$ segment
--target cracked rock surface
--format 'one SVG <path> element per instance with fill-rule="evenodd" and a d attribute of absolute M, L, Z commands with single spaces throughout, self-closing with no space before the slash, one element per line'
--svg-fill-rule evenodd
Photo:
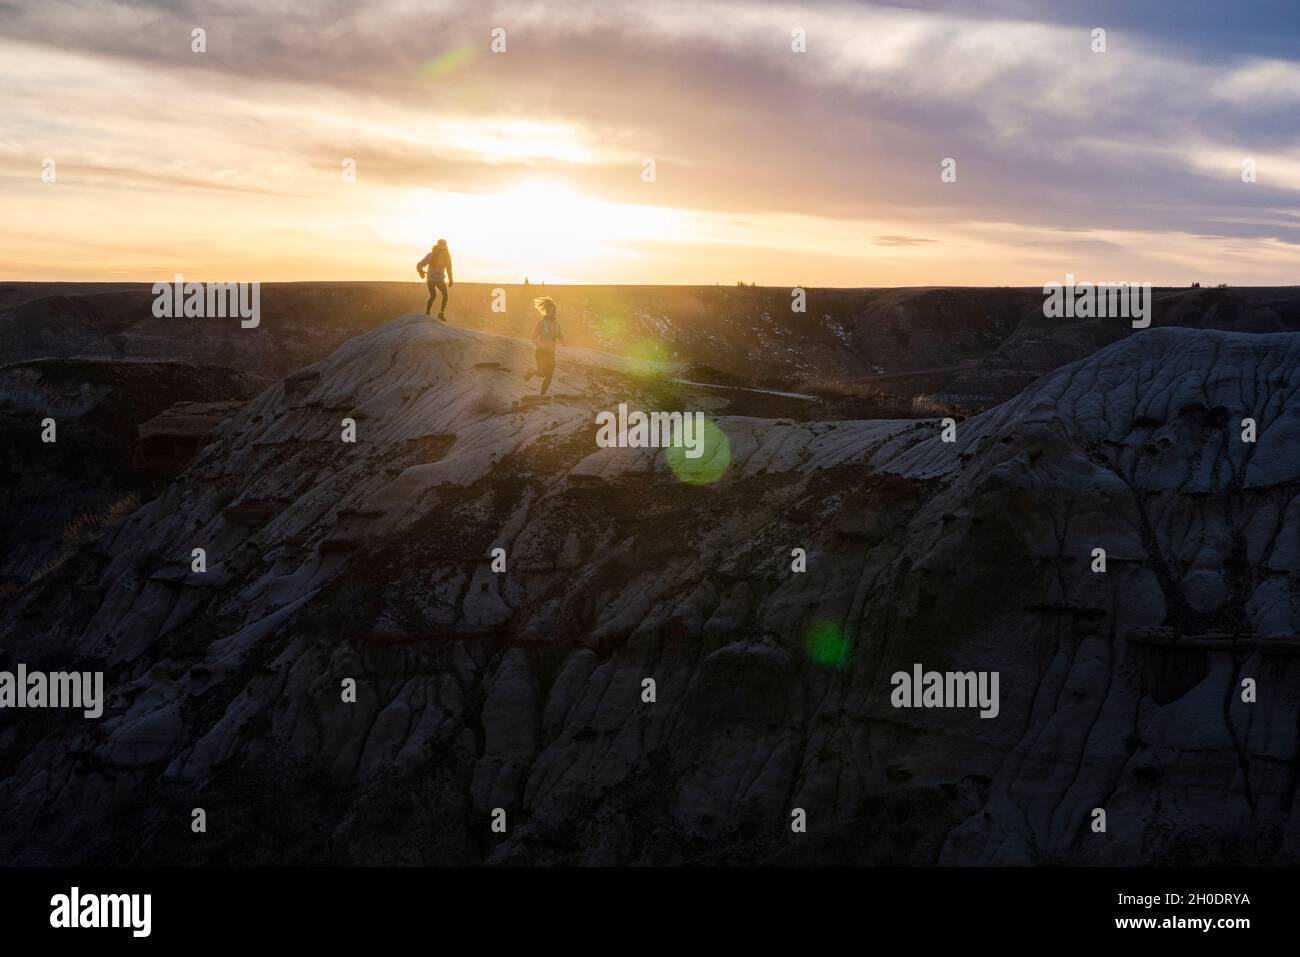
<path fill-rule="evenodd" d="M 527 343 L 405 316 L 360 336 L 251 399 L 164 491 L 4 610 L 5 655 L 30 667 L 104 669 L 110 699 L 99 722 L 60 712 L 13 712 L 0 731 L 0 859 L 10 863 L 726 863 L 817 862 L 961 864 L 1297 862 L 1298 615 L 1300 611 L 1300 335 L 1151 328 L 1036 380 L 1015 398 L 960 423 L 948 444 L 937 420 L 796 421 L 737 415 L 731 399 L 662 382 L 675 369 L 575 348 L 561 353 L 551 402 L 529 401 Z M 664 450 L 597 448 L 594 414 L 617 407 L 702 409 L 726 436 L 726 471 L 714 482 L 682 482 Z M 893 708 L 890 676 L 919 664 L 934 670 L 999 672 L 1000 710 Z M 189 833 L 190 808 L 207 810 L 208 834 Z M 790 834 L 791 809 L 807 811 L 808 834 Z M 507 833 L 490 832 L 493 808 L 507 811 Z M 791 549 L 806 549 L 807 572 L 791 572 Z M 1088 828 L 1096 807 L 1107 811 L 1106 834 Z M 1242 679 L 1256 680 L 1258 701 L 1241 701 Z M 207 572 L 191 570 L 194 547 L 206 549 Z M 1256 442 L 1241 441 L 1243 418 L 1256 420 Z M 356 443 L 340 441 L 343 419 L 356 423 Z M 1106 549 L 1106 573 L 1091 571 L 1095 548 Z M 492 549 L 506 550 L 506 572 L 492 571 Z M 341 700 L 347 678 L 357 682 L 356 703 Z M 644 679 L 655 679 L 656 701 L 643 702 Z"/>

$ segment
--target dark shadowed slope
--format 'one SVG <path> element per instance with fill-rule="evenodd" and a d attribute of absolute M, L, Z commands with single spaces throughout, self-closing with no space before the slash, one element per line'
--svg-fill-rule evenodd
<path fill-rule="evenodd" d="M 102 532 L 103 526 L 157 495 L 177 468 L 166 467 L 173 450 L 172 443 L 155 443 L 154 468 L 138 459 L 139 427 L 178 402 L 201 402 L 220 419 L 269 384 L 265 378 L 225 368 L 170 362 L 48 359 L 0 366 L 0 540 L 5 544 L 0 559 L 0 583 L 14 585 L 45 573 L 81 544 Z M 53 442 L 43 441 L 46 420 L 54 420 Z"/>
<path fill-rule="evenodd" d="M 706 458 L 726 468 L 682 482 L 663 451 L 596 448 L 594 413 L 622 401 L 645 408 L 665 398 L 643 367 L 578 349 L 561 360 L 554 403 L 526 403 L 524 343 L 404 316 L 366 334 L 251 400 L 168 489 L 5 608 L 4 646 L 10 661 L 107 668 L 112 699 L 102 720 L 20 711 L 0 729 L 1 858 L 9 862 L 669 862 L 822 861 L 948 863 L 1296 862 L 1297 663 L 1300 336 L 1149 329 L 1039 380 L 1011 401 L 959 424 L 956 444 L 941 443 L 937 421 L 800 421 L 715 415 L 727 445 Z M 890 674 L 913 667 L 1000 672 L 1000 711 L 893 709 Z M 682 391 L 667 406 L 718 411 L 721 396 Z M 209 833 L 197 841 L 187 826 L 193 806 L 208 810 Z M 793 807 L 807 810 L 809 834 L 790 835 Z M 488 814 L 506 808 L 509 833 L 492 835 Z M 1258 443 L 1240 443 L 1240 420 L 1258 420 Z M 1258 680 L 1258 703 L 1240 702 L 1241 678 Z M 1088 830 L 1092 808 L 1108 811 L 1108 834 Z M 191 548 L 207 548 L 208 573 L 190 571 Z M 342 417 L 357 421 L 357 443 L 339 441 Z M 808 571 L 791 572 L 791 548 L 807 549 Z M 1089 570 L 1093 548 L 1108 550 L 1106 574 Z M 490 570 L 492 548 L 507 550 L 507 571 Z M 357 680 L 356 704 L 339 700 L 346 678 Z M 643 679 L 656 680 L 657 701 L 642 702 Z"/>

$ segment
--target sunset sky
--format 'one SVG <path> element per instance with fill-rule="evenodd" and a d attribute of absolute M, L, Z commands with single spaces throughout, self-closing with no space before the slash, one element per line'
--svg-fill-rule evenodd
<path fill-rule="evenodd" d="M 439 236 L 450 242 L 457 280 L 795 285 L 1040 285 L 1074 272 L 1081 280 L 1254 284 L 1300 284 L 1300 21 L 1294 0 L 1237 4 L 1214 2 L 797 4 L 711 0 L 682 2 L 444 3 L 422 0 L 89 3 L 0 0 L 0 280 L 202 280 L 415 279 L 414 263 Z M 940 182 L 943 158 L 957 160 L 957 182 Z M 1092 28 L 1106 29 L 1106 53 L 1091 52 Z M 191 52 L 193 29 L 205 29 L 207 53 Z M 806 54 L 791 51 L 793 30 L 806 30 Z M 495 27 L 505 29 L 506 53 L 490 51 Z M 1242 161 L 1255 161 L 1257 182 L 1242 182 Z M 56 182 L 41 181 L 44 160 L 55 160 Z M 643 160 L 655 160 L 655 182 L 643 182 Z M 356 160 L 356 182 L 343 179 L 345 160 Z"/>

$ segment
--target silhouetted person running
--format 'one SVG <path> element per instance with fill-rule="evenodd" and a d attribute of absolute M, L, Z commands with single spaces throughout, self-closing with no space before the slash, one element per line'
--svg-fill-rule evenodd
<path fill-rule="evenodd" d="M 555 352 L 557 344 L 565 344 L 556 316 L 558 307 L 550 297 L 534 299 L 534 305 L 541 316 L 534 330 L 532 338 L 535 345 L 535 368 L 529 371 L 525 378 L 530 379 L 536 375 L 543 378 L 540 394 L 545 396 L 551 382 L 555 365 Z"/>
<path fill-rule="evenodd" d="M 426 315 L 430 314 L 432 306 L 439 290 L 443 298 L 437 318 L 445 322 L 445 309 L 448 299 L 448 287 L 454 285 L 451 258 L 445 239 L 439 239 L 428 254 L 416 265 L 417 271 L 421 278 L 425 278 L 429 291 L 429 297 L 426 307 Z M 427 278 L 425 271 L 427 266 Z"/>

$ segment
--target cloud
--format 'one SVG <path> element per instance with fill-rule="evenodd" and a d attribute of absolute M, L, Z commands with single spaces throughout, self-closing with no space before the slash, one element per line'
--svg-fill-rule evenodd
<path fill-rule="evenodd" d="M 1212 92 L 1217 99 L 1240 109 L 1263 112 L 1300 104 L 1300 64 L 1275 60 L 1256 60 L 1233 69 L 1216 78 L 1211 87 Z"/>
<path fill-rule="evenodd" d="M 718 218 L 718 235 L 742 257 L 757 248 L 787 249 L 798 240 L 725 228 L 731 221 L 839 238 L 847 260 L 885 254 L 942 271 L 941 249 L 1001 244 L 1023 257 L 1025 245 L 988 224 L 1007 223 L 1064 257 L 1179 235 L 1212 251 L 1216 234 L 1259 245 L 1265 262 L 1300 239 L 1292 208 L 1300 185 L 1300 65 L 1264 51 L 1264 38 L 1224 26 L 1216 49 L 1207 37 L 1172 44 L 1163 22 L 1115 7 L 1104 55 L 1090 51 L 1090 19 L 1073 3 L 1046 11 L 1036 3 L 875 5 L 660 0 L 656 2 L 467 3 L 240 0 L 214 8 L 199 2 L 82 3 L 0 2 L 7 123 L 0 135 L 4 174 L 16 178 L 53 155 L 70 184 L 128 196 L 139 189 L 237 193 L 290 205 L 247 213 L 289 223 L 313 216 L 337 224 L 361 215 L 359 202 L 422 188 L 467 195 L 508 189 L 522 178 L 542 177 L 618 207 L 645 205 Z M 357 189 L 340 189 L 340 162 L 357 160 Z M 494 26 L 506 28 L 508 53 L 491 54 L 487 42 Z M 1243 189 L 1240 158 L 1258 159 L 1259 181 Z M 941 183 L 938 166 L 945 156 L 957 159 L 958 181 Z M 207 30 L 208 53 L 192 53 L 189 36 L 196 26 Z M 644 158 L 655 159 L 658 177 L 649 185 L 640 176 Z M 1062 229 L 1090 236 L 1085 246 L 1064 246 Z M 807 53 L 792 52 L 794 28 L 806 31 Z M 21 195 L 59 202 L 28 185 Z"/>
<path fill-rule="evenodd" d="M 878 246 L 894 247 L 901 246 L 912 246 L 924 244 L 934 243 L 935 240 L 907 236 L 893 235 L 875 236 L 871 244 Z"/>

